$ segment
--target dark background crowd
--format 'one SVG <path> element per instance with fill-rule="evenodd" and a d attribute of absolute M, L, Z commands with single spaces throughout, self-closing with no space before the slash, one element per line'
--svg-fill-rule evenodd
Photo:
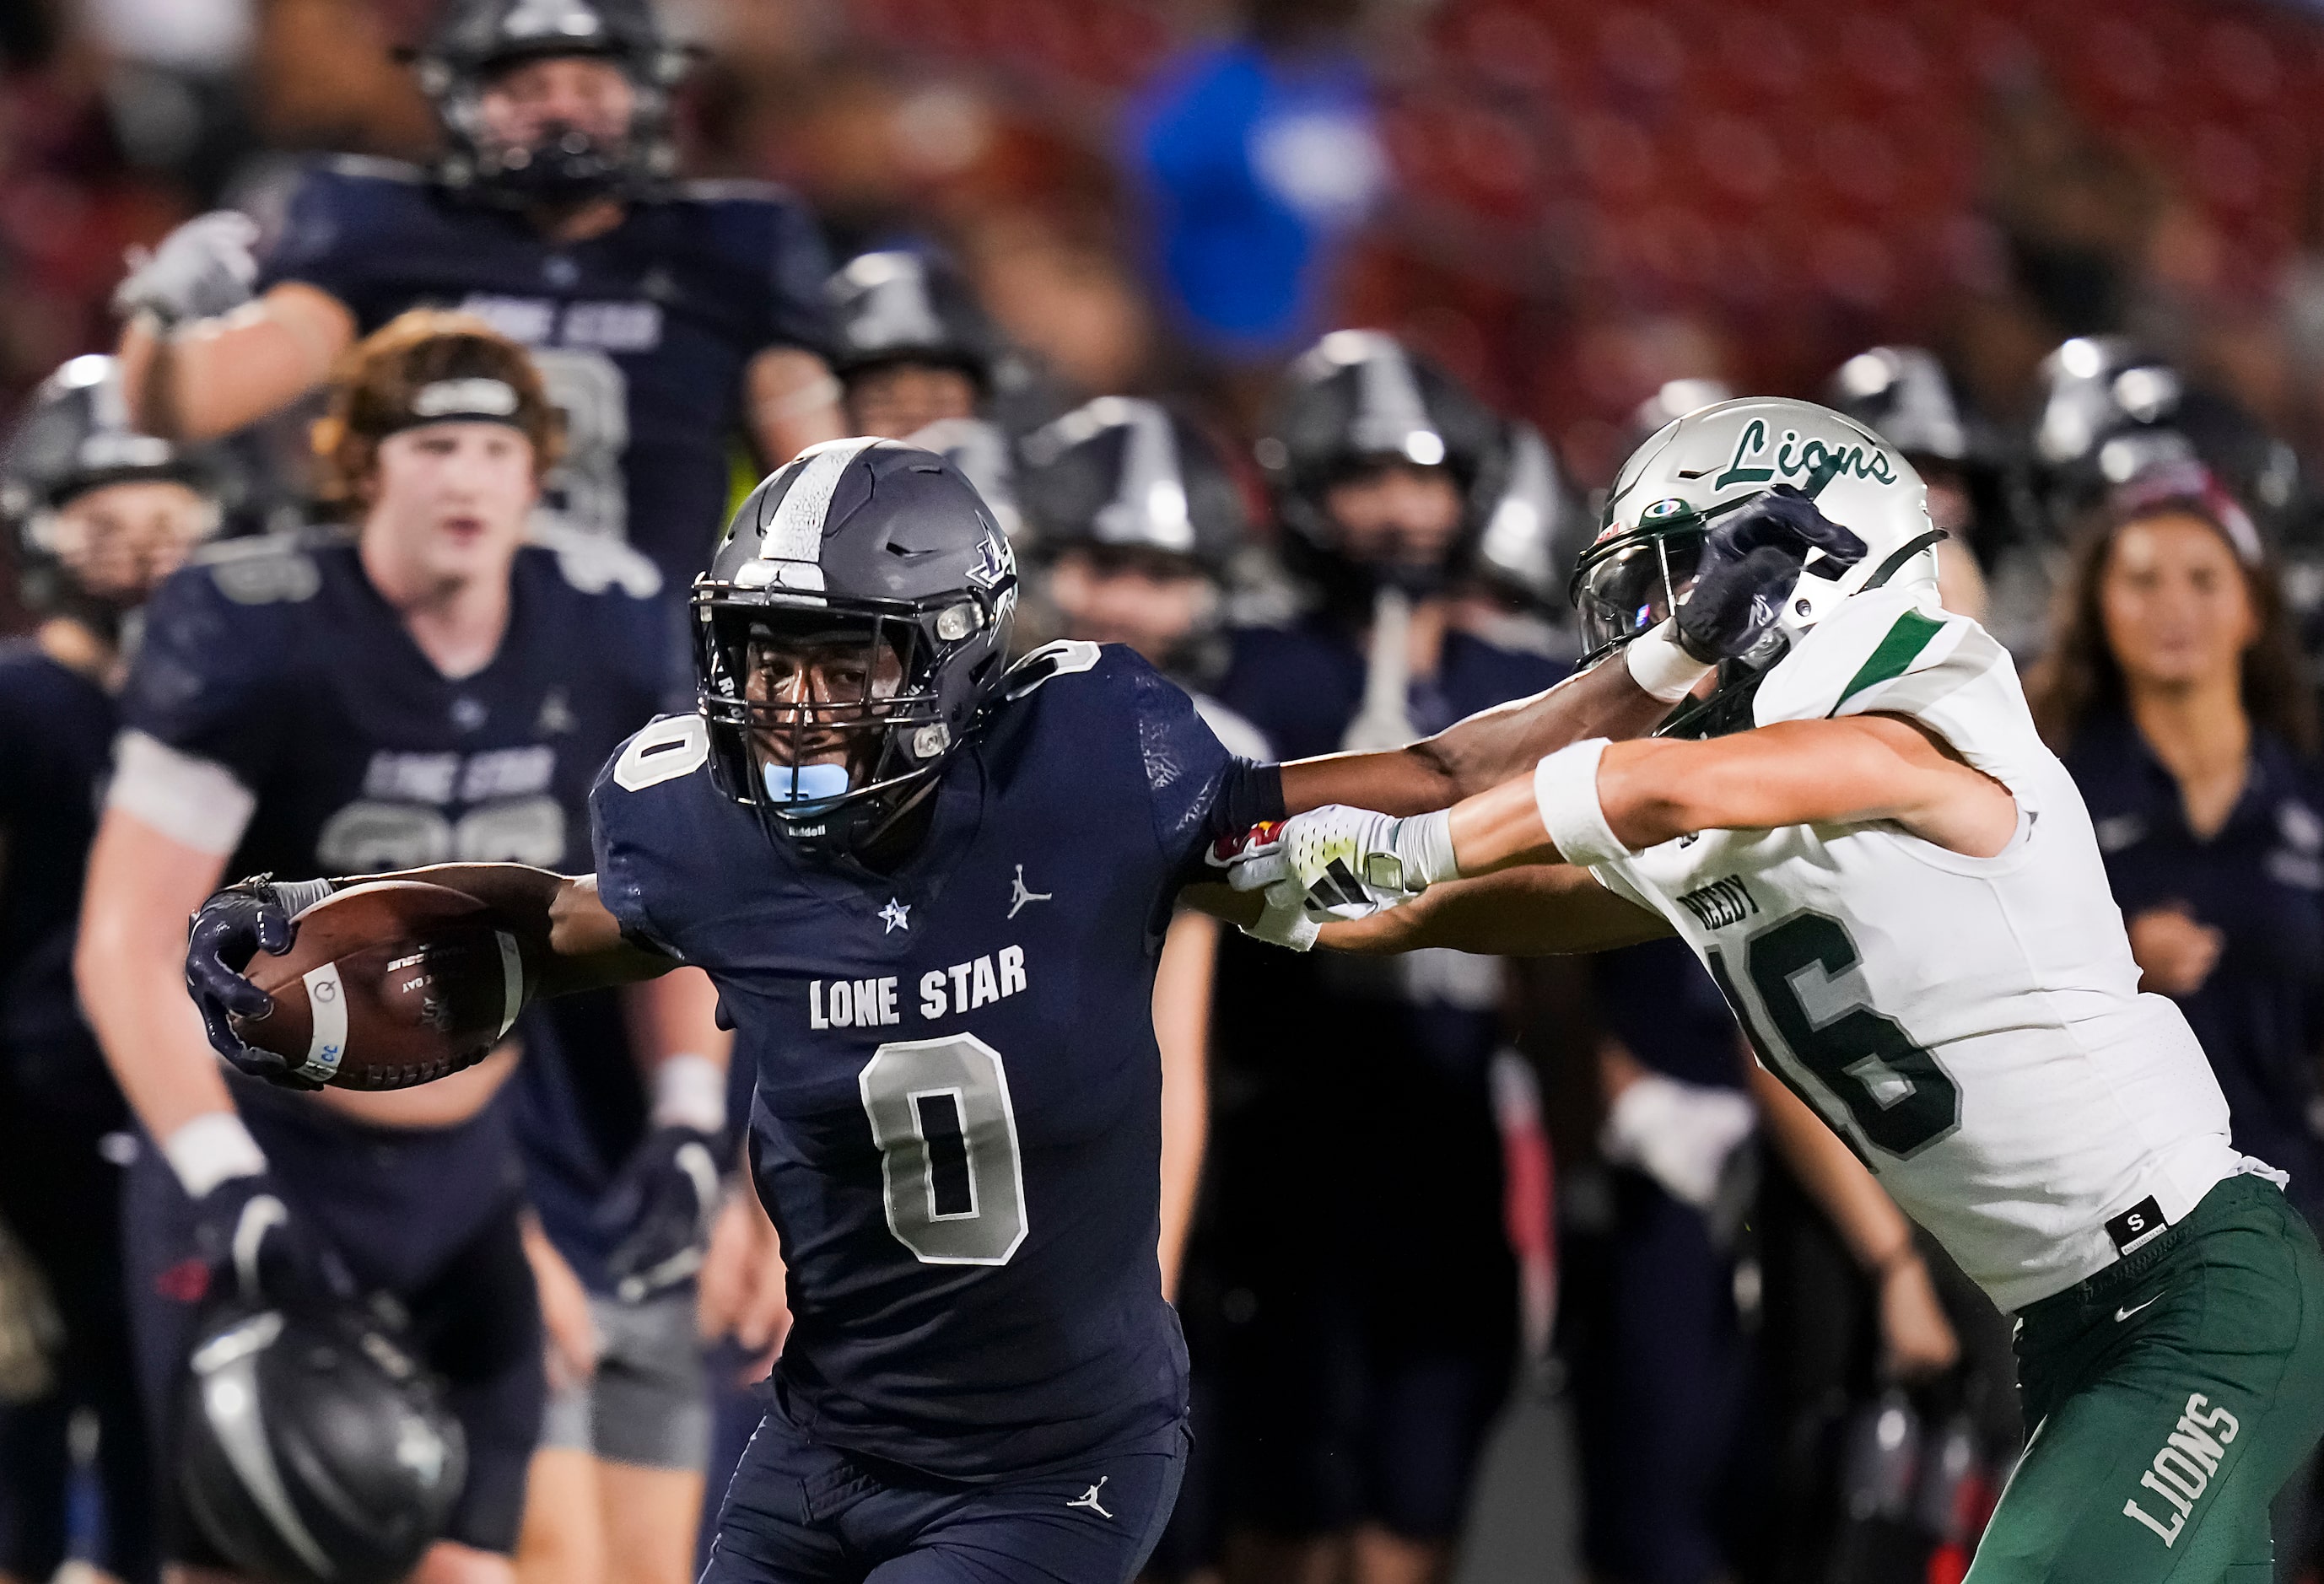
<path fill-rule="evenodd" d="M 1981 614 L 2018 656 L 2045 730 L 2084 785 L 2148 987 L 2181 1000 L 2222 1074 L 2241 1146 L 2288 1169 L 2312 1215 L 2324 1155 L 2317 991 L 2324 985 L 2324 843 L 2311 684 L 2324 622 L 2324 18 L 2293 5 L 2125 0 L 1571 4 L 1562 0 L 666 0 L 661 25 L 698 48 L 674 119 L 681 170 L 783 182 L 812 210 L 833 263 L 895 250 L 933 260 L 991 319 L 973 399 L 1016 460 L 1036 630 L 1152 643 L 1262 758 L 1399 741 L 1555 680 L 1578 657 L 1563 584 L 1621 456 L 1661 422 L 1729 392 L 1802 393 L 1848 406 L 1922 464 L 1957 542 L 1946 600 Z M 1779 1128 L 1754 1112 L 1738 1035 L 1716 991 L 1674 944 L 1509 967 L 1425 953 L 1390 976 L 1210 942 L 1209 1153 L 1176 1294 L 1194 1359 L 1198 1451 L 1156 1577 L 1320 1584 L 1593 1578 L 1612 1584 L 1956 1579 L 2018 1445 L 2006 1323 L 1889 1205 L 1838 1203 L 1786 1168 Z M 115 347 L 124 256 L 206 210 L 236 207 L 272 242 L 305 162 L 325 152 L 430 160 L 438 123 L 399 52 L 427 36 L 428 0 L 32 0 L 0 12 L 0 410 L 13 412 L 67 359 Z M 1374 355 L 1344 328 L 1383 331 L 1431 368 L 1418 397 L 1457 453 L 1456 412 L 1489 407 L 1494 490 L 1424 531 L 1357 448 L 1306 481 L 1286 413 L 1303 391 Z M 1104 396 L 1155 398 L 1223 472 L 1177 563 L 1076 555 L 1054 465 L 1121 413 L 1053 421 Z M 232 518 L 245 531 L 296 522 L 315 483 L 277 446 Z M 2295 1487 L 2278 1524 L 2282 1576 L 2315 1577 L 2310 1505 Z M 1199 621 L 1169 615 L 1172 579 L 1208 580 Z M 768 460 L 734 438 L 739 484 Z M 105 1526 L 77 1508 L 72 1546 Z"/>

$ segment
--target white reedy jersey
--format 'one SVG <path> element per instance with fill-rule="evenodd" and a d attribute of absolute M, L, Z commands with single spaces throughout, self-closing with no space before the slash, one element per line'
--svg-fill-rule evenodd
<path fill-rule="evenodd" d="M 1941 612 L 1927 590 L 1882 590 L 1856 596 L 1805 636 L 1762 683 L 1753 709 L 1757 724 L 1878 712 L 1916 719 L 2014 792 L 2021 813 L 2016 837 L 1994 858 L 1959 856 L 1889 825 L 1808 825 L 1685 836 L 1593 871 L 1604 885 L 1667 917 L 1719 980 L 1764 1062 L 1850 1142 L 1897 1200 L 2005 1310 L 2015 1310 L 2087 1278 L 2141 1238 L 2181 1217 L 2223 1176 L 2264 1167 L 2229 1147 L 2227 1107 L 2197 1040 L 2173 1002 L 2137 990 L 2138 976 L 2083 802 L 2064 768 L 2039 740 L 2008 655 L 1973 622 Z"/>

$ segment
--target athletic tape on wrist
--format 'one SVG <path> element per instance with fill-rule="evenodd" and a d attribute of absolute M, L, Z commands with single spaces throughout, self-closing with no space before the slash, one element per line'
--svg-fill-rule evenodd
<path fill-rule="evenodd" d="M 707 1135 L 721 1132 L 725 1126 L 727 1074 L 725 1069 L 709 1057 L 696 1054 L 677 1054 L 666 1058 L 656 1066 L 651 1121 L 655 1127 L 684 1127 Z"/>
<path fill-rule="evenodd" d="M 267 1168 L 267 1160 L 238 1115 L 230 1110 L 203 1114 L 181 1125 L 161 1142 L 161 1151 L 189 1198 L 202 1199 L 225 1181 L 263 1174 Z"/>
<path fill-rule="evenodd" d="M 1585 866 L 1608 862 L 1633 852 L 1610 829 L 1600 803 L 1597 783 L 1600 761 L 1609 741 L 1600 737 L 1574 743 L 1540 760 L 1534 777 L 1536 800 L 1545 828 L 1565 862 Z"/>
<path fill-rule="evenodd" d="M 1399 820 L 1393 843 L 1403 867 L 1406 889 L 1415 890 L 1460 878 L 1449 825 L 1449 809 Z"/>
<path fill-rule="evenodd" d="M 1674 617 L 1669 618 L 1628 645 L 1624 652 L 1628 671 L 1638 686 L 1657 701 L 1672 705 L 1685 697 L 1713 667 L 1693 658 L 1680 643 Z"/>

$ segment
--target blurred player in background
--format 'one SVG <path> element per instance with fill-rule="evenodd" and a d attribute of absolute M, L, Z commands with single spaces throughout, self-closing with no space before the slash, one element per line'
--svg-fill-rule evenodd
<path fill-rule="evenodd" d="M 1054 408 L 1023 355 L 1012 348 L 954 270 L 939 261 L 908 250 L 862 253 L 835 273 L 825 287 L 831 310 L 834 366 L 844 391 L 844 406 L 851 434 L 902 439 L 936 452 L 962 469 L 1012 538 L 1021 526 L 1013 482 L 1015 438 Z"/>
<path fill-rule="evenodd" d="M 1240 491 L 1214 445 L 1196 427 L 1153 401 L 1109 396 L 1085 405 L 1028 437 L 1020 484 L 1028 542 L 1037 547 L 1047 596 L 1067 640 L 1126 645 L 1188 692 L 1203 719 L 1230 752 L 1261 762 L 1273 757 L 1258 731 L 1208 695 L 1224 664 L 1223 593 L 1230 563 L 1245 540 L 1248 523 Z M 1164 1074 L 1161 1258 L 1165 1295 L 1175 1302 L 1199 1185 L 1208 1113 L 1207 1036 L 1218 926 L 1208 916 L 1183 908 L 1173 918 L 1157 980 L 1155 1008 Z"/>
<path fill-rule="evenodd" d="M 1393 966 L 1287 961 L 1237 941 L 1222 957 L 1219 1055 L 1245 1097 L 1214 1119 L 1229 1342 L 1225 1379 L 1231 1579 L 1333 1579 L 1351 1544 L 1361 1584 L 1434 1579 L 1446 1567 L 1479 1449 L 1506 1392 L 1516 1349 L 1517 1278 L 1503 1229 L 1503 1176 L 1488 1072 L 1503 1037 L 1505 977 L 1499 962 L 1444 953 Z M 1450 588 L 1499 493 L 1508 443 L 1503 423 L 1443 373 L 1379 333 L 1345 330 L 1327 336 L 1292 367 L 1260 453 L 1286 528 L 1285 557 L 1315 589 L 1315 608 L 1289 626 L 1238 629 L 1217 694 L 1286 758 L 1403 745 L 1471 713 L 1551 686 L 1565 668 L 1539 653 L 1506 649 L 1452 625 Z"/>
<path fill-rule="evenodd" d="M 557 458 L 558 417 L 523 350 L 472 318 L 429 312 L 399 318 L 347 354 L 317 439 L 325 476 L 356 527 L 232 545 L 178 574 L 155 597 L 126 693 L 113 778 L 93 853 L 77 967 L 84 1003 L 151 1144 L 130 1174 L 128 1270 L 142 1385 L 165 1448 L 186 1346 L 233 1252 L 273 1303 L 385 1290 L 410 1312 L 419 1350 L 447 1380 L 467 1440 L 467 1488 L 419 1577 L 433 1581 L 509 1579 L 543 1409 L 542 1326 L 521 1222 L 523 1186 L 514 1138 L 513 1048 L 420 1093 L 296 1095 L 223 1073 L 175 997 L 180 946 L 172 919 L 214 889 L 228 861 L 294 877 L 449 859 L 574 861 L 588 779 L 610 746 L 669 698 L 678 639 L 651 564 L 614 543 L 581 539 L 554 550 L 523 544 L 542 475 Z M 705 1208 L 685 1155 L 720 1130 L 718 1083 L 649 1139 L 634 1236 L 607 1257 L 613 1275 L 650 1275 L 694 1247 Z M 676 980 L 652 1013 L 676 1033 L 664 1050 L 717 1051 L 699 978 Z M 168 1555 L 200 1566 L 221 1560 L 176 1510 L 166 1514 Z M 581 1374 L 597 1349 L 586 1316 L 561 1318 L 553 1343 Z M 595 1493 L 564 1488 L 546 1511 L 569 1524 L 599 1522 Z M 627 1429 L 642 1438 L 674 1438 L 669 1406 L 654 1400 Z M 654 1511 L 649 1483 L 699 1487 L 689 1470 L 682 1478 L 632 1482 L 626 1520 Z M 612 1326 L 608 1354 L 636 1345 Z"/>
<path fill-rule="evenodd" d="M 115 296 L 129 318 L 121 346 L 136 417 L 157 433 L 196 438 L 228 433 L 280 410 L 319 385 L 349 344 L 415 305 L 466 309 L 534 351 L 567 429 L 566 452 L 544 482 L 547 501 L 570 527 L 625 540 L 650 557 L 676 590 L 700 571 L 724 512 L 730 447 L 739 432 L 769 465 L 841 431 L 835 384 L 823 361 L 825 253 L 809 217 L 779 190 L 747 183 L 676 182 L 670 174 L 669 97 L 684 58 L 659 31 L 645 0 L 455 0 L 419 66 L 444 126 L 448 153 L 429 171 L 374 160 L 333 161 L 309 173 L 291 198 L 281 234 L 262 260 L 252 256 L 253 226 L 228 211 L 189 221 L 141 262 Z"/>
<path fill-rule="evenodd" d="M 1155 401 L 1107 396 L 1070 413 L 1027 437 L 1019 478 L 1028 545 L 1038 561 L 1037 592 L 1062 636 L 1083 641 L 1127 644 L 1188 692 L 1202 717 L 1230 752 L 1261 761 L 1273 757 L 1261 733 L 1210 695 L 1228 659 L 1225 606 L 1231 566 L 1249 531 L 1242 492 L 1216 446 L 1195 426 Z M 1179 1309 L 1192 1361 L 1190 1416 L 1195 1432 L 1185 1481 L 1151 1566 L 1167 1577 L 1216 1561 L 1218 1368 L 1215 1282 L 1190 1291 L 1185 1268 L 1198 1207 L 1209 1122 L 1209 1033 L 1219 926 L 1210 916 L 1182 907 L 1172 919 L 1156 982 L 1155 1023 L 1163 1061 L 1161 1250 L 1164 1293 Z"/>
<path fill-rule="evenodd" d="M 0 986 L 0 1215 L 45 1280 L 63 1326 L 49 1392 L 0 1411 L 0 1578 L 31 1582 L 51 1579 L 68 1554 L 70 1420 L 78 1410 L 94 1412 L 98 1432 L 96 1470 L 103 1499 L 103 1544 L 88 1560 L 114 1579 L 144 1584 L 158 1571 L 150 1454 L 135 1387 L 120 1264 L 121 1160 L 105 1141 L 127 1125 L 127 1111 L 76 1002 L 70 966 L 82 881 L 139 607 L 218 524 L 217 481 L 195 456 L 127 428 L 118 371 L 111 358 L 88 355 L 69 363 L 41 387 L 8 446 L 0 477 L 0 510 L 16 543 L 22 601 L 40 620 L 31 637 L 0 647 L 0 957 L 8 966 Z"/>

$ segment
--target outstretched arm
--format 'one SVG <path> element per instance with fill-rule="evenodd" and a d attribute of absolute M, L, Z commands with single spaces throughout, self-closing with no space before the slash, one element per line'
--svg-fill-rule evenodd
<path fill-rule="evenodd" d="M 215 893 L 195 913 L 183 947 L 183 979 L 214 1050 L 247 1073 L 294 1087 L 313 1087 L 277 1054 L 246 1046 L 234 1028 L 233 1018 L 263 1018 L 273 1011 L 273 999 L 245 976 L 256 953 L 285 954 L 295 942 L 297 913 L 340 889 L 374 880 L 410 880 L 440 886 L 473 898 L 491 909 L 495 926 L 512 935 L 524 957 L 535 999 L 650 980 L 681 966 L 678 959 L 629 941 L 598 896 L 595 875 L 574 878 L 517 863 L 442 864 L 385 874 L 289 882 L 257 876 Z M 157 929 L 175 934 L 161 909 L 135 909 Z M 84 923 L 81 958 L 85 969 L 90 958 L 90 927 Z M 216 877 L 217 858 L 210 855 L 208 875 Z M 102 831 L 97 852 L 108 849 Z M 124 831 L 135 824 L 122 815 Z"/>
<path fill-rule="evenodd" d="M 1434 736 L 1394 751 L 1336 754 L 1287 763 L 1281 767 L 1286 812 L 1294 815 L 1336 802 L 1407 815 L 1443 808 L 1520 775 L 1544 756 L 1577 741 L 1599 736 L 1623 740 L 1650 732 L 1674 707 L 1641 686 L 1619 658 L 1592 668 L 1541 694 L 1473 714 Z"/>
<path fill-rule="evenodd" d="M 1576 741 L 1596 737 L 1622 740 L 1649 732 L 1719 661 L 1748 654 L 1765 636 L 1810 557 L 1820 552 L 1843 566 L 1860 559 L 1865 547 L 1854 534 L 1826 519 L 1798 492 L 1778 487 L 1729 515 L 1705 538 L 1697 576 L 1674 615 L 1626 644 L 1618 655 L 1544 694 L 1470 717 L 1433 738 L 1390 753 L 1328 756 L 1283 767 L 1286 811 L 1293 815 L 1335 803 L 1406 815 L 1439 809 L 1522 774 L 1542 757 Z"/>
<path fill-rule="evenodd" d="M 1542 760 L 1535 770 L 1443 811 L 1400 818 L 1359 807 L 1327 806 L 1261 829 L 1231 867 L 1230 883 L 1247 896 L 1263 891 L 1267 910 L 1245 928 L 1302 950 L 1317 923 L 1403 911 L 1444 885 L 1531 866 L 1602 864 L 1681 836 L 1714 829 L 1767 829 L 1794 824 L 1892 823 L 1909 833 L 1967 856 L 1994 856 L 2007 845 L 2018 825 L 2015 798 L 2001 782 L 1967 765 L 1947 743 L 1907 719 L 1871 715 L 1782 723 L 1704 741 L 1582 741 Z M 1590 949 L 1567 944 L 1564 903 L 1546 928 L 1547 951 Z M 1512 926 L 1505 920 L 1475 925 L 1490 940 Z M 1396 940 L 1404 922 L 1376 925 Z M 1433 938 L 1376 948 L 1451 943 Z M 1323 944 L 1364 948 L 1327 935 Z"/>
<path fill-rule="evenodd" d="M 1767 829 L 1794 824 L 1895 823 L 1912 834 L 1965 855 L 1991 856 L 2006 845 L 2017 826 L 2015 797 L 1999 781 L 1968 766 L 1950 746 L 1915 723 L 1895 716 L 1867 715 L 1840 719 L 1783 723 L 1704 741 L 1656 741 L 1575 747 L 1568 758 L 1456 806 L 1449 815 L 1450 840 L 1461 876 L 1485 874 L 1514 865 L 1562 861 L 1551 822 L 1587 824 L 1592 800 L 1605 835 L 1632 852 L 1687 834 L 1717 829 Z"/>
<path fill-rule="evenodd" d="M 1494 955 L 1536 956 L 1603 951 L 1670 935 L 1668 923 L 1597 883 L 1585 870 L 1568 865 L 1534 865 L 1434 887 L 1405 907 L 1385 909 L 1360 919 L 1324 924 L 1317 945 L 1360 954 L 1387 954 L 1435 946 Z"/>

